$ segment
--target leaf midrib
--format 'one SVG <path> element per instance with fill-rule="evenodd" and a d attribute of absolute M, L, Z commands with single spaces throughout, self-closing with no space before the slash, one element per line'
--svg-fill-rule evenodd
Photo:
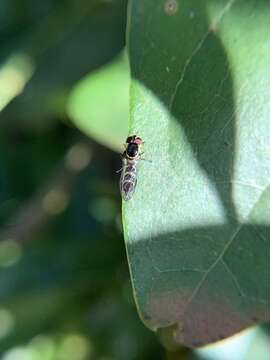
<path fill-rule="evenodd" d="M 222 20 L 225 15 L 231 8 L 237 0 L 230 0 L 221 10 L 219 15 L 217 17 L 212 23 L 213 24 L 209 24 L 208 30 L 204 35 L 201 40 L 198 43 L 188 59 L 186 61 L 184 65 L 183 69 L 175 86 L 175 88 L 172 94 L 171 99 L 169 105 L 170 112 L 172 112 L 172 108 L 173 108 L 177 93 L 180 86 L 184 79 L 187 69 L 191 62 L 193 57 L 197 54 L 207 39 L 213 28 L 217 28 L 217 27 Z"/>

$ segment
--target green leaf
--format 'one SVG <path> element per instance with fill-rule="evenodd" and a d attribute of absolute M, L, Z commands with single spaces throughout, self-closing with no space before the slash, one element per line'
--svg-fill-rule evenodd
<path fill-rule="evenodd" d="M 125 56 L 121 56 L 116 60 L 84 78 L 74 89 L 71 94 L 68 103 L 68 111 L 69 115 L 76 125 L 84 132 L 102 144 L 114 150 L 119 151 L 123 148 L 123 142 L 127 136 L 128 128 L 129 96 L 129 90 L 130 78 L 128 64 L 127 60 Z"/>
<path fill-rule="evenodd" d="M 177 342 L 193 347 L 209 343 L 229 336 L 253 324 L 270 320 L 270 273 L 269 269 L 270 249 L 270 148 L 269 144 L 270 124 L 269 118 L 270 108 L 270 52 L 269 41 L 270 5 L 269 1 L 243 0 L 131 0 L 128 36 L 132 80 L 131 87 L 131 133 L 140 135 L 144 141 L 144 156 L 153 163 L 142 162 L 138 164 L 138 182 L 136 192 L 130 201 L 123 204 L 124 231 L 136 300 L 142 319 L 150 329 L 168 328 Z"/>

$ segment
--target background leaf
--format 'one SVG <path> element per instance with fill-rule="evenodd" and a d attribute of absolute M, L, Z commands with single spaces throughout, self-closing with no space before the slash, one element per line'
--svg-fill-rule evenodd
<path fill-rule="evenodd" d="M 141 163 L 136 194 L 130 202 L 124 203 L 123 214 L 125 234 L 136 299 L 142 319 L 151 329 L 168 328 L 176 341 L 191 347 L 202 345 L 227 337 L 255 323 L 267 321 L 270 317 L 270 290 L 268 260 L 270 256 L 269 230 L 270 178 L 270 160 L 269 135 L 270 131 L 268 94 L 270 90 L 269 36 L 270 6 L 267 1 L 243 0 L 204 1 L 176 0 L 131 0 L 128 37 L 132 79 L 131 92 L 131 133 L 139 134 L 145 141 L 145 157 L 151 159 L 152 163 Z"/>
<path fill-rule="evenodd" d="M 108 147 L 119 152 L 123 149 L 123 143 L 127 136 L 128 130 L 129 96 L 129 90 L 130 78 L 128 64 L 126 56 L 122 55 L 110 64 L 106 65 L 92 74 L 85 78 L 75 87 L 70 96 L 68 102 L 68 113 L 70 117 L 78 127 L 88 135 L 94 138 L 95 140 Z"/>

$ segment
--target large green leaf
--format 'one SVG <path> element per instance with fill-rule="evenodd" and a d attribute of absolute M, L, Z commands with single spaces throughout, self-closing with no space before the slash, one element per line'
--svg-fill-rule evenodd
<path fill-rule="evenodd" d="M 270 126 L 270 60 L 270 4 L 268 0 L 131 0 L 128 36 L 132 80 L 131 89 L 131 133 L 139 134 L 144 139 L 144 157 L 153 161 L 138 164 L 139 169 L 137 189 L 132 199 L 123 204 L 124 230 L 136 300 L 142 320 L 152 329 L 169 328 L 177 342 L 193 347 L 212 342 L 231 335 L 247 327 L 270 319 L 270 148 L 269 142 Z"/>

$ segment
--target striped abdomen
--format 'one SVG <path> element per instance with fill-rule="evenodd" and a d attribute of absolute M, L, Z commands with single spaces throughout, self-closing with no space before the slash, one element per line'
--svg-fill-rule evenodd
<path fill-rule="evenodd" d="M 132 162 L 132 163 L 124 161 L 123 166 L 122 172 L 120 180 L 120 189 L 122 197 L 125 201 L 130 200 L 135 190 L 136 185 L 137 181 L 137 175 L 136 162 Z"/>

